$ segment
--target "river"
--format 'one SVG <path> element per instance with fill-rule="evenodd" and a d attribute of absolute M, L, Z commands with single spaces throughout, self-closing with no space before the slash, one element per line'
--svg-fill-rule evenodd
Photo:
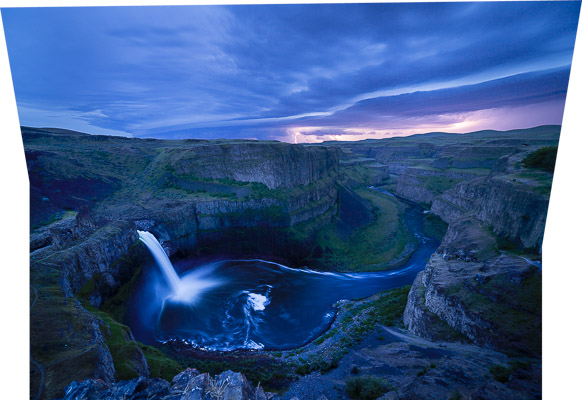
<path fill-rule="evenodd" d="M 194 346 L 211 350 L 231 350 L 243 348 L 258 349 L 289 349 L 299 347 L 325 332 L 335 316 L 333 304 L 342 299 L 352 300 L 367 297 L 384 290 L 411 284 L 420 270 L 424 270 L 428 258 L 438 246 L 438 242 L 425 236 L 423 232 L 423 210 L 417 205 L 408 203 L 403 217 L 405 223 L 418 242 L 418 248 L 404 266 L 391 271 L 351 273 L 318 272 L 307 268 L 295 269 L 276 263 L 258 259 L 250 260 L 224 260 L 200 265 L 199 259 L 183 260 L 175 265 L 181 280 L 192 284 L 186 285 L 188 293 L 172 294 L 160 271 L 155 265 L 147 266 L 138 287 L 129 304 L 130 310 L 128 323 L 137 339 L 149 344 L 175 339 L 183 341 Z"/>

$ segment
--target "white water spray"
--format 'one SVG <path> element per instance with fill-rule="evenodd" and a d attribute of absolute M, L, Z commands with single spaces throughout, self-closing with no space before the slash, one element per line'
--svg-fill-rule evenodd
<path fill-rule="evenodd" d="M 154 235 L 148 232 L 138 230 L 139 239 L 147 246 L 171 288 L 171 293 L 166 299 L 174 302 L 187 303 L 193 304 L 195 299 L 203 292 L 212 287 L 219 286 L 223 281 L 219 279 L 208 277 L 215 269 L 210 268 L 200 268 L 189 272 L 181 278 L 177 274 L 170 260 L 159 242 Z"/>

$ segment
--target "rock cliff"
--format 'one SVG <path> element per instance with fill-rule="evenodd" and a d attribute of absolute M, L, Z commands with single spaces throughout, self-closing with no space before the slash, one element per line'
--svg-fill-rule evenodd
<path fill-rule="evenodd" d="M 32 204 L 42 205 L 31 231 L 31 284 L 38 297 L 31 312 L 31 337 L 32 345 L 31 388 L 43 398 L 52 398 L 71 380 L 99 379 L 97 386 L 85 387 L 71 398 L 82 398 L 100 388 L 109 387 L 112 398 L 122 393 L 110 386 L 114 381 L 134 376 L 149 377 L 148 367 L 144 355 L 128 329 L 97 309 L 134 275 L 139 265 L 134 259 L 145 259 L 147 252 L 138 240 L 137 229 L 153 231 L 170 253 L 193 251 L 221 252 L 221 243 L 232 244 L 231 251 L 273 252 L 292 256 L 295 248 L 289 245 L 287 230 L 301 224 L 328 222 L 338 209 L 336 182 L 339 159 L 338 150 L 314 146 L 307 147 L 273 142 L 239 141 L 163 141 L 90 136 L 79 133 L 66 134 L 50 130 L 23 128 L 23 136 L 31 181 Z M 106 189 L 95 191 L 95 182 L 102 182 Z M 262 391 L 251 388 L 246 399 Z M 206 376 L 205 382 L 213 386 L 215 381 Z M 226 385 L 224 378 L 218 385 Z"/>
<path fill-rule="evenodd" d="M 158 168 L 159 164 L 168 165 L 179 175 L 192 175 L 203 178 L 218 179 L 230 179 L 243 182 L 255 182 L 265 184 L 269 189 L 290 188 L 300 185 L 308 185 L 328 176 L 338 167 L 339 153 L 324 147 L 316 146 L 305 147 L 276 142 L 235 142 L 233 143 L 213 143 L 192 146 L 184 149 L 178 148 L 164 150 L 152 163 L 153 167 Z"/>
<path fill-rule="evenodd" d="M 509 254 L 500 253 L 496 250 L 494 237 L 480 226 L 477 221 L 468 219 L 450 225 L 442 244 L 430 258 L 424 271 L 420 273 L 412 286 L 404 316 L 405 325 L 412 333 L 434 340 L 455 340 L 463 337 L 477 344 L 516 354 L 525 354 L 538 357 L 541 353 L 541 271 L 526 258 Z"/>
<path fill-rule="evenodd" d="M 185 140 L 167 141 L 103 137 L 28 128 L 23 129 L 34 210 L 31 237 L 31 288 L 35 295 L 31 310 L 31 388 L 44 399 L 62 395 L 62 389 L 74 379 L 66 390 L 65 399 L 139 399 L 274 398 L 251 386 L 243 375 L 228 372 L 214 378 L 189 369 L 170 382 L 148 378 L 148 365 L 129 329 L 97 309 L 134 275 L 138 265 L 131 258 L 145 258 L 146 251 L 137 239 L 136 229 L 153 231 L 170 254 L 195 250 L 199 254 L 265 254 L 302 261 L 306 251 L 293 237 L 294 231 L 302 232 L 301 241 L 309 242 L 306 226 L 325 226 L 340 209 L 340 196 L 344 214 L 354 211 L 349 201 L 355 196 L 337 187 L 338 174 L 346 174 L 342 181 L 383 186 L 405 198 L 421 203 L 450 224 L 442 244 L 412 285 L 403 319 L 412 333 L 434 340 L 463 340 L 509 352 L 536 357 L 540 356 L 541 306 L 541 271 L 528 259 L 499 247 L 499 239 L 508 239 L 523 248 L 541 248 L 551 175 L 519 169 L 520 161 L 528 151 L 557 141 L 555 126 L 517 134 L 487 132 L 471 135 L 430 134 L 425 137 L 401 138 L 390 141 L 366 141 L 351 145 L 300 146 L 274 142 Z M 368 211 L 361 209 L 352 225 L 365 224 Z"/>
<path fill-rule="evenodd" d="M 413 167 L 408 167 L 401 172 L 398 177 L 395 192 L 399 195 L 405 198 L 418 203 L 429 205 L 445 190 L 452 187 L 458 183 L 465 180 L 476 178 L 479 175 L 470 171 L 458 172 L 460 171 L 442 171 L 437 169 Z"/>
<path fill-rule="evenodd" d="M 487 226 L 491 226 L 495 234 L 520 243 L 525 248 L 541 248 L 549 200 L 548 196 L 528 189 L 522 185 L 509 181 L 504 177 L 491 176 L 460 183 L 434 200 L 430 211 L 439 216 L 445 221 L 450 223 L 466 215 L 471 215 L 478 221 Z"/>
<path fill-rule="evenodd" d="M 380 186 L 405 198 L 420 203 L 449 225 L 440 247 L 430 258 L 425 269 L 416 279 L 411 289 L 404 317 L 406 325 L 411 332 L 432 340 L 464 340 L 508 352 L 538 357 L 541 353 L 541 272 L 537 261 L 542 243 L 552 178 L 549 172 L 525 166 L 522 162 L 529 154 L 543 147 L 558 145 L 559 127 L 547 126 L 530 129 L 502 132 L 484 131 L 461 135 L 438 133 L 348 144 L 344 145 L 343 163 L 371 158 L 383 165 L 388 175 L 383 177 Z"/>

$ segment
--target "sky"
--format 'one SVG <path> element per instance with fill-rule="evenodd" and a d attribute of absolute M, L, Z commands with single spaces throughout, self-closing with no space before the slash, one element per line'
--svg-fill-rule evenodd
<path fill-rule="evenodd" d="M 425 3 L 196 6 L 44 8 L 6 8 L 1 10 L 21 126 L 72 128 L 86 133 L 175 139 L 188 138 L 242 138 L 271 139 L 297 143 L 391 137 L 437 131 L 463 133 L 483 129 L 503 130 L 561 123 L 581 2 L 487 2 L 483 3 Z"/>

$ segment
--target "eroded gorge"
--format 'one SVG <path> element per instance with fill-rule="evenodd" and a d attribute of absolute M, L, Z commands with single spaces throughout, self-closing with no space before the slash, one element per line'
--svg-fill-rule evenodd
<path fill-rule="evenodd" d="M 31 186 L 31 398 L 129 398 L 179 399 L 208 397 L 212 386 L 231 385 L 240 398 L 346 398 L 349 387 L 358 379 L 377 380 L 381 398 L 526 398 L 541 397 L 541 247 L 553 172 L 522 164 L 527 155 L 558 145 L 560 126 L 544 126 L 527 130 L 474 132 L 466 135 L 430 134 L 401 138 L 302 145 L 250 140 L 190 140 L 172 141 L 99 136 L 61 130 L 22 128 Z M 150 330 L 160 311 L 145 312 L 157 289 L 148 283 L 164 278 L 138 232 L 151 232 L 183 280 L 190 272 L 215 283 L 200 291 L 200 300 L 190 302 L 187 310 L 169 307 L 161 324 Z"/>

